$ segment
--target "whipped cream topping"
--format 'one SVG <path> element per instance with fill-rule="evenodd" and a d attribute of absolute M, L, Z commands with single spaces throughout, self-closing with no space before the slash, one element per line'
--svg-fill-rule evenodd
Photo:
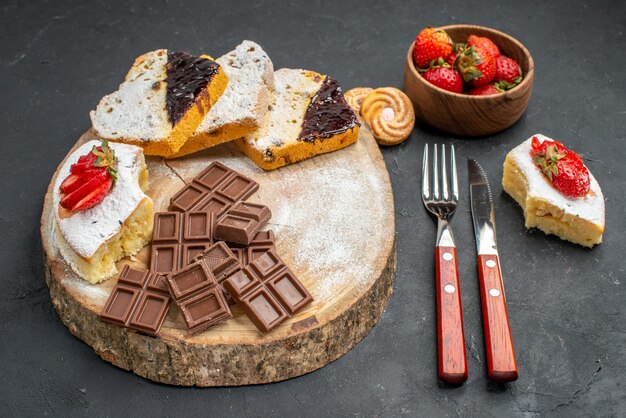
<path fill-rule="evenodd" d="M 53 205 L 55 217 L 61 233 L 71 248 L 80 256 L 87 259 L 91 257 L 105 242 L 118 233 L 122 225 L 133 212 L 141 201 L 147 197 L 140 187 L 139 178 L 144 162 L 142 149 L 132 145 L 113 143 L 109 143 L 118 161 L 118 179 L 115 186 L 102 202 L 92 208 L 82 211 L 72 213 L 68 218 L 59 216 L 61 194 L 59 188 L 64 179 L 69 175 L 71 165 L 77 162 L 80 156 L 87 154 L 93 147 L 101 144 L 100 140 L 91 140 L 82 145 L 69 156 L 59 171 L 55 183 L 53 191 Z"/>
<path fill-rule="evenodd" d="M 586 195 L 582 197 L 568 197 L 564 195 L 554 187 L 548 178 L 543 174 L 541 170 L 533 161 L 531 155 L 532 146 L 531 145 L 532 137 L 512 150 L 510 154 L 518 168 L 523 172 L 528 184 L 528 194 L 543 200 L 567 213 L 599 225 L 604 225 L 605 219 L 605 211 L 604 198 L 598 183 L 590 171 L 590 192 Z M 549 141 L 553 141 L 553 139 L 537 133 L 536 136 L 540 142 Z"/>

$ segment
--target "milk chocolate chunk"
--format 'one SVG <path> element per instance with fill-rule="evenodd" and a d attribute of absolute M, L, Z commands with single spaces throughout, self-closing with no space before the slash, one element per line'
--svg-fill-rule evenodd
<path fill-rule="evenodd" d="M 187 327 L 191 333 L 197 333 L 232 317 L 228 304 L 220 287 L 207 262 L 202 259 L 198 259 L 189 265 L 167 276 L 167 282 L 173 299 L 180 309 Z"/>
<path fill-rule="evenodd" d="M 204 252 L 213 244 L 213 236 L 215 225 L 215 214 L 207 211 L 192 211 L 184 213 L 174 212 L 159 212 L 155 214 L 154 219 L 153 235 L 150 270 L 163 274 L 167 274 L 177 270 L 191 263 L 193 259 Z"/>
<path fill-rule="evenodd" d="M 245 200 L 257 190 L 259 185 L 254 181 L 215 161 L 199 174 L 195 178 L 172 197 L 170 203 L 170 210 L 183 212 L 193 210 L 203 210 L 213 212 L 219 220 L 234 204 L 241 200 Z"/>
<path fill-rule="evenodd" d="M 237 244 L 231 242 L 227 243 L 232 252 L 239 260 L 242 267 L 247 266 L 249 262 L 271 249 L 275 249 L 275 237 L 273 231 L 259 231 L 248 245 L 245 246 Z"/>
<path fill-rule="evenodd" d="M 279 256 L 275 253 L 274 249 L 270 249 L 224 281 L 224 286 L 234 299 L 241 307 L 258 329 L 264 332 L 269 332 L 288 318 L 294 315 L 314 299 Z"/>
<path fill-rule="evenodd" d="M 225 243 L 220 241 L 215 243 L 201 254 L 196 257 L 196 260 L 203 260 L 211 271 L 223 292 L 227 302 L 231 305 L 235 303 L 231 296 L 223 287 L 223 281 L 235 272 L 242 266 L 238 258 Z"/>
<path fill-rule="evenodd" d="M 271 212 L 267 206 L 260 204 L 245 202 L 239 202 L 232 207 L 217 223 L 215 231 L 215 238 L 217 239 L 244 245 L 248 245 L 252 240 L 260 229 L 268 222 L 271 217 Z"/>
<path fill-rule="evenodd" d="M 169 309 L 171 301 L 169 290 L 166 284 L 164 276 L 152 272 L 133 269 L 126 265 L 118 277 L 118 281 L 100 314 L 100 318 L 105 321 L 123 326 L 151 335 L 157 334 Z"/>

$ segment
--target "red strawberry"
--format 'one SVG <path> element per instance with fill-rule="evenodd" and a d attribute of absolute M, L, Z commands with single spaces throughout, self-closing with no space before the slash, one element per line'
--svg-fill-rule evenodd
<path fill-rule="evenodd" d="M 463 82 L 459 74 L 447 65 L 443 66 L 439 66 L 433 67 L 423 73 L 424 79 L 436 86 L 445 90 L 456 93 L 461 93 L 463 89 Z"/>
<path fill-rule="evenodd" d="M 456 59 L 460 53 L 464 51 L 466 47 L 466 45 L 461 43 L 457 43 L 453 45 L 452 53 L 445 59 L 446 63 L 453 67 L 455 63 Z"/>
<path fill-rule="evenodd" d="M 555 188 L 568 197 L 581 197 L 590 191 L 590 183 L 589 172 L 582 162 L 582 158 L 576 153 L 566 148 L 560 142 L 554 141 L 547 141 L 540 142 L 537 137 L 533 137 L 531 155 L 533 161 L 542 171 L 552 183 Z"/>
<path fill-rule="evenodd" d="M 63 195 L 60 204 L 63 208 L 74 211 L 84 210 L 93 207 L 102 201 L 113 187 L 117 178 L 117 160 L 113 150 L 109 147 L 107 142 L 103 141 L 101 146 L 92 148 L 89 153 L 81 156 L 77 162 L 70 167 L 70 175 L 60 184 L 60 190 Z"/>
<path fill-rule="evenodd" d="M 88 178 L 84 183 L 84 184 L 75 190 L 68 194 L 64 195 L 59 204 L 66 209 L 76 211 L 79 204 L 87 197 L 92 195 L 95 190 L 99 190 L 104 185 L 106 185 L 106 192 L 108 192 L 112 185 L 113 180 L 106 170 L 100 170 L 94 175 Z M 102 196 L 96 204 L 100 202 L 107 194 L 102 192 Z M 84 207 L 85 210 L 88 207 Z"/>
<path fill-rule="evenodd" d="M 87 154 L 81 156 L 77 162 L 71 166 L 70 171 L 72 174 L 76 174 L 82 171 L 87 168 L 92 167 L 94 162 L 96 161 L 97 157 L 92 151 Z M 101 147 L 97 147 L 101 150 L 102 152 Z"/>
<path fill-rule="evenodd" d="M 446 32 L 440 29 L 428 27 L 418 34 L 415 40 L 413 52 L 413 57 L 416 67 L 427 68 L 431 62 L 435 61 L 440 57 L 444 59 L 449 56 L 452 51 L 452 41 Z"/>
<path fill-rule="evenodd" d="M 502 92 L 502 90 L 501 90 L 495 86 L 490 84 L 482 86 L 476 87 L 468 91 L 467 94 L 472 95 L 482 96 L 483 95 L 489 95 L 498 94 Z"/>
<path fill-rule="evenodd" d="M 473 46 L 476 48 L 481 48 L 485 50 L 491 54 L 495 58 L 499 57 L 501 54 L 498 47 L 488 38 L 484 37 L 480 37 L 475 35 L 469 35 L 467 42 L 467 47 Z"/>
<path fill-rule="evenodd" d="M 500 88 L 504 90 L 508 90 L 514 87 L 522 81 L 522 71 L 518 63 L 514 60 L 505 56 L 499 56 L 496 60 L 496 71 L 495 80 Z"/>
<path fill-rule="evenodd" d="M 482 86 L 490 83 L 493 79 L 496 72 L 496 65 L 495 60 L 489 52 L 483 49 L 472 46 L 466 49 L 460 54 L 456 60 L 455 67 L 465 82 L 475 87 Z"/>

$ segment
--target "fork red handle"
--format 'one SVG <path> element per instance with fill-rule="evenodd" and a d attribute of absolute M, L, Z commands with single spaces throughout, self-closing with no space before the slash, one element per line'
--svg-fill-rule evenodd
<path fill-rule="evenodd" d="M 497 382 L 508 382 L 516 380 L 518 376 L 518 372 L 510 328 L 498 256 L 494 255 L 478 255 L 478 267 L 486 350 L 487 357 L 488 379 Z"/>
<path fill-rule="evenodd" d="M 437 305 L 438 341 L 438 373 L 440 380 L 446 383 L 459 384 L 467 380 L 468 374 L 463 324 L 463 320 L 456 251 L 455 247 L 436 246 L 436 283 Z"/>

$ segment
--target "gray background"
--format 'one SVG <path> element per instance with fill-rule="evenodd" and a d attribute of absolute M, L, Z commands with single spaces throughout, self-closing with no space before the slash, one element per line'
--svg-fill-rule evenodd
<path fill-rule="evenodd" d="M 130 1 L 119 7 L 106 2 L 43 2 L 39 5 L 2 1 L 0 8 L 0 118 L 2 137 L 0 144 L 0 225 L 2 231 L 0 313 L 0 415 L 117 415 L 127 412 L 170 416 L 180 411 L 204 415 L 397 416 L 402 414 L 432 416 L 623 416 L 626 411 L 625 368 L 625 329 L 624 160 L 626 9 L 623 2 L 508 1 L 484 2 L 479 6 L 461 2 L 293 2 L 159 1 L 149 5 Z M 39 222 L 43 197 L 52 173 L 80 134 L 90 126 L 88 113 L 103 95 L 115 90 L 135 56 L 158 47 L 222 55 L 244 39 L 253 39 L 265 48 L 277 67 L 303 67 L 335 76 L 346 89 L 358 86 L 401 86 L 405 52 L 420 28 L 453 23 L 474 23 L 496 28 L 515 36 L 532 52 L 536 67 L 535 89 L 527 112 L 513 128 L 491 137 L 473 140 L 455 139 L 418 125 L 408 142 L 382 151 L 394 186 L 399 265 L 394 293 L 379 324 L 356 348 L 320 371 L 282 383 L 252 387 L 211 389 L 181 388 L 155 384 L 105 363 L 62 325 L 52 307 L 43 275 Z M 470 156 L 480 160 L 493 184 L 499 240 L 512 329 L 521 377 L 514 384 L 499 386 L 487 382 L 474 247 L 469 210 L 465 162 L 461 164 L 462 201 L 453 222 L 458 246 L 470 379 L 460 388 L 439 387 L 436 380 L 436 347 L 433 263 L 434 222 L 425 212 L 419 197 L 419 169 L 423 142 L 453 142 L 461 159 Z M 559 139 L 582 154 L 604 190 L 607 208 L 605 243 L 591 251 L 524 228 L 520 207 L 500 189 L 503 159 L 510 149 L 537 131 Z"/>

